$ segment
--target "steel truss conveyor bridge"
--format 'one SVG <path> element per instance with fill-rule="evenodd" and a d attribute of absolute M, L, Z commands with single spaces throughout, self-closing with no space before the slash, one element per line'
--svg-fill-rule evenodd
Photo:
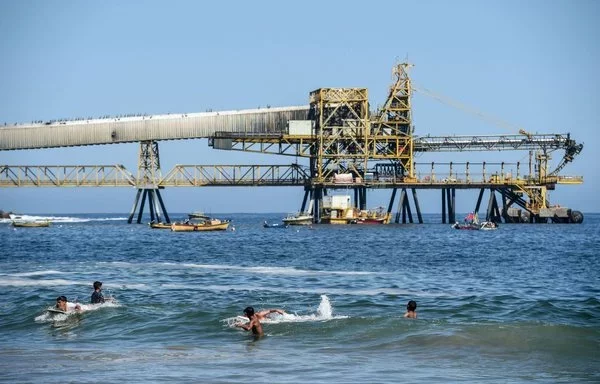
<path fill-rule="evenodd" d="M 357 207 L 366 209 L 366 190 L 378 188 L 393 189 L 388 210 L 390 216 L 397 189 L 401 190 L 396 221 L 413 221 L 407 191 L 412 190 L 415 208 L 422 223 L 416 189 L 441 189 L 443 222 L 455 220 L 454 195 L 456 189 L 479 189 L 480 193 L 475 208 L 478 212 L 485 189 L 491 191 L 486 216 L 489 220 L 522 221 L 522 213 L 510 214 L 522 209 L 528 221 L 578 222 L 582 220 L 580 213 L 558 211 L 549 204 L 546 193 L 558 184 L 581 184 L 582 177 L 558 176 L 559 171 L 581 151 L 582 146 L 571 139 L 569 134 L 530 134 L 524 131 L 513 135 L 457 136 L 413 136 L 410 99 L 412 90 L 405 63 L 394 67 L 395 81 L 381 110 L 371 113 L 368 108 L 368 91 L 363 88 L 322 88 L 310 93 L 310 106 L 288 107 L 182 114 L 107 117 L 99 119 L 59 120 L 0 127 L 0 150 L 18 150 L 140 142 L 137 176 L 120 165 L 0 165 L 0 187 L 133 187 L 138 191 L 129 219 L 130 223 L 139 205 L 138 224 L 147 198 L 151 219 L 170 221 L 159 191 L 166 187 L 241 186 L 303 186 L 305 193 L 301 208 L 303 212 L 308 199 L 312 200 L 315 220 L 319 221 L 319 203 L 328 190 L 353 188 Z M 161 172 L 158 141 L 207 138 L 212 148 L 303 157 L 309 159 L 309 165 L 177 165 L 163 176 Z M 414 152 L 530 151 L 530 163 L 415 163 Z M 550 153 L 562 149 L 565 153 L 555 170 L 548 171 Z M 503 204 L 501 211 L 494 193 L 500 192 Z"/>

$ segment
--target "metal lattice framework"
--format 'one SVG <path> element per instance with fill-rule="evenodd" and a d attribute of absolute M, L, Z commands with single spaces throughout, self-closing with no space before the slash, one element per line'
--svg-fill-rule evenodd
<path fill-rule="evenodd" d="M 282 165 L 176 165 L 160 182 L 160 187 L 178 187 L 191 186 L 195 187 L 206 186 L 295 186 L 310 185 L 310 174 L 309 169 L 296 164 L 286 166 Z"/>
<path fill-rule="evenodd" d="M 139 188 L 155 188 L 157 185 L 161 177 L 158 143 L 154 141 L 142 141 L 140 145 L 138 160 L 138 176 L 137 180 Z"/>
<path fill-rule="evenodd" d="M 393 70 L 394 82 L 390 88 L 388 96 L 382 108 L 371 120 L 371 131 L 369 139 L 370 159 L 381 160 L 389 160 L 394 165 L 399 168 L 397 172 L 408 179 L 414 179 L 413 142 L 411 108 L 411 84 L 408 72 L 411 65 L 406 63 L 402 63 L 395 66 Z"/>
<path fill-rule="evenodd" d="M 138 185 L 135 177 L 121 165 L 86 165 L 64 166 L 55 165 L 35 166 L 24 166 L 13 165 L 9 166 L 0 166 L 0 187 L 105 187 L 109 186 L 116 187 L 130 187 Z"/>
<path fill-rule="evenodd" d="M 369 126 L 368 105 L 368 91 L 364 88 L 321 88 L 310 93 L 310 109 L 309 116 L 314 116 L 315 124 L 315 136 L 317 144 L 316 151 L 313 155 L 316 161 L 315 178 L 315 183 L 321 183 L 332 177 L 334 173 L 351 173 L 355 175 L 363 175 L 366 169 L 369 156 L 367 145 L 367 139 Z"/>

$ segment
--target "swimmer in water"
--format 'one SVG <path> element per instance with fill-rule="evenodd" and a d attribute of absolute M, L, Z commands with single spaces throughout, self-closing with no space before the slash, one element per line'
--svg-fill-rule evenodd
<path fill-rule="evenodd" d="M 257 336 L 261 336 L 264 334 L 262 326 L 258 314 L 256 314 L 253 307 L 246 307 L 243 312 L 246 317 L 248 317 L 249 321 L 247 324 L 239 323 L 235 325 L 247 331 L 252 331 L 253 334 Z"/>

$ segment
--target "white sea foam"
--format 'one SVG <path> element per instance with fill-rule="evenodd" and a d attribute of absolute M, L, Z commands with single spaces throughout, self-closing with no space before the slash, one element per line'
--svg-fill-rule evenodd
<path fill-rule="evenodd" d="M 114 301 L 107 302 L 99 304 L 78 304 L 81 310 L 71 310 L 68 312 L 63 314 L 63 313 L 50 312 L 46 310 L 41 314 L 35 317 L 34 320 L 37 322 L 48 322 L 63 321 L 67 320 L 71 316 L 81 314 L 88 312 L 92 312 L 100 309 L 109 308 L 116 308 L 121 306 L 115 299 Z M 52 309 L 55 307 L 51 306 L 46 309 Z"/>
<path fill-rule="evenodd" d="M 390 273 L 386 272 L 358 271 L 340 271 L 312 270 L 300 269 L 293 267 L 260 266 L 252 267 L 231 265 L 211 264 L 181 263 L 166 262 L 156 263 L 135 263 L 118 261 L 112 262 L 100 262 L 100 264 L 107 264 L 125 267 L 138 268 L 145 266 L 167 267 L 174 268 L 187 268 L 213 270 L 227 270 L 261 274 L 287 275 L 291 276 L 320 275 L 386 275 Z"/>
<path fill-rule="evenodd" d="M 265 266 L 249 267 L 225 265 L 183 263 L 182 266 L 192 268 L 196 268 L 222 270 L 235 270 L 244 271 L 252 273 L 286 275 L 366 275 L 378 274 L 376 272 L 360 271 L 337 271 L 309 270 L 299 269 L 292 267 L 279 267 Z"/>
<path fill-rule="evenodd" d="M 102 218 L 80 217 L 58 216 L 49 216 L 27 215 L 17 215 L 21 220 L 30 221 L 49 221 L 53 223 L 79 223 L 99 221 L 123 221 L 128 219 L 125 217 L 108 217 Z M 10 223 L 13 221 L 10 219 L 0 219 L 0 223 Z"/>
<path fill-rule="evenodd" d="M 45 280 L 29 279 L 23 279 L 11 277 L 7 276 L 6 278 L 0 278 L 0 286 L 12 286 L 16 287 L 31 286 L 38 286 L 42 287 L 53 286 L 77 285 L 81 285 L 82 283 L 70 280 L 60 279 L 49 279 Z M 85 284 L 86 285 L 90 284 L 87 281 Z"/>
<path fill-rule="evenodd" d="M 0 274 L 0 276 L 4 275 L 6 276 L 23 277 L 36 276 L 40 276 L 54 274 L 63 274 L 64 272 L 53 270 L 43 270 L 45 271 L 24 272 L 20 273 L 8 274 Z"/>

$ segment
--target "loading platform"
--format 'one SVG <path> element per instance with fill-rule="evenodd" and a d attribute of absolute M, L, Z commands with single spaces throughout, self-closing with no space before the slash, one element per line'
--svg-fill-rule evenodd
<path fill-rule="evenodd" d="M 0 187 L 131 187 L 138 190 L 129 219 L 131 223 L 137 210 L 139 223 L 147 199 L 152 221 L 170 221 L 160 191 L 172 187 L 295 186 L 303 187 L 304 195 L 300 211 L 304 211 L 307 201 L 312 201 L 314 221 L 319 222 L 322 198 L 334 190 L 353 190 L 357 208 L 364 209 L 367 203 L 367 191 L 375 189 L 391 189 L 388 215 L 392 211 L 396 195 L 400 191 L 396 222 L 413 222 L 408 190 L 411 191 L 418 222 L 422 222 L 416 190 L 435 189 L 442 191 L 442 222 L 455 221 L 455 190 L 473 189 L 480 191 L 474 210 L 479 211 L 484 192 L 489 191 L 486 220 L 512 222 L 581 222 L 584 216 L 579 212 L 549 203 L 548 192 L 560 185 L 574 185 L 583 183 L 583 177 L 559 175 L 564 167 L 575 159 L 584 147 L 567 133 L 532 134 L 522 130 L 512 135 L 439 136 L 414 135 L 411 101 L 413 88 L 408 73 L 411 64 L 401 63 L 393 68 L 394 81 L 383 106 L 378 111 L 370 111 L 367 88 L 321 88 L 309 93 L 309 106 L 301 106 L 180 114 L 123 116 L 54 120 L 0 127 L 0 150 L 39 150 L 50 148 L 139 142 L 137 177 L 122 165 L 0 165 Z M 213 149 L 280 155 L 306 159 L 307 164 L 263 165 L 177 165 L 162 176 L 158 143 L 165 140 L 181 140 L 205 138 Z M 525 164 L 505 162 L 474 162 L 416 163 L 415 154 L 422 153 L 468 151 L 528 151 L 530 160 Z M 551 154 L 557 151 L 563 152 L 557 165 L 550 167 Z"/>

